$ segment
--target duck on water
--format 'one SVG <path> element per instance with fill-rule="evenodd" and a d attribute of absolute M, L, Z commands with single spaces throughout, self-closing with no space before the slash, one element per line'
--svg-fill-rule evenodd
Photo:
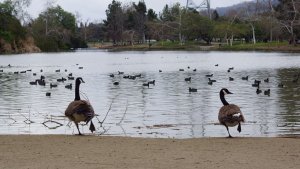
<path fill-rule="evenodd" d="M 218 118 L 220 123 L 225 126 L 229 135 L 229 138 L 232 138 L 231 134 L 230 134 L 228 126 L 229 127 L 233 127 L 237 125 L 238 125 L 237 129 L 240 133 L 241 131 L 241 122 L 245 122 L 245 119 L 240 109 L 237 105 L 231 104 L 230 104 L 226 101 L 224 96 L 228 94 L 233 94 L 228 89 L 224 88 L 222 89 L 221 89 L 219 94 L 220 96 L 221 101 L 223 104 L 224 105 L 220 108 Z"/>
<path fill-rule="evenodd" d="M 91 132 L 94 132 L 95 131 L 95 127 L 92 121 L 92 119 L 95 115 L 94 110 L 92 106 L 89 102 L 85 100 L 81 100 L 79 92 L 79 88 L 81 83 L 85 83 L 81 77 L 77 77 L 79 78 L 76 78 L 75 87 L 75 100 L 70 103 L 65 111 L 65 115 L 72 121 L 74 122 L 77 128 L 79 135 L 82 135 L 79 129 L 78 124 L 78 123 L 82 122 L 86 122 L 86 124 L 89 122 L 91 122 L 89 128 Z"/>

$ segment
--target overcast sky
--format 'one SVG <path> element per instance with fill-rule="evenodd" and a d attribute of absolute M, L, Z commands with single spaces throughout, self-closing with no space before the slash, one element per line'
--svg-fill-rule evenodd
<path fill-rule="evenodd" d="M 65 10 L 72 13 L 78 12 L 80 15 L 82 20 L 85 21 L 87 20 L 92 21 L 101 21 L 106 18 L 105 10 L 109 7 L 107 6 L 113 1 L 111 0 L 53 0 Z M 178 2 L 183 6 L 185 6 L 187 1 L 188 0 L 145 0 L 146 5 L 147 9 L 151 8 L 155 10 L 157 14 L 161 11 L 166 4 L 174 4 Z M 33 18 L 36 18 L 40 12 L 42 12 L 45 8 L 45 6 L 46 0 L 32 0 L 32 3 L 29 9 L 29 13 L 31 14 Z M 231 5 L 246 1 L 251 1 L 249 0 L 210 0 L 211 2 L 211 8 L 230 6 Z M 119 0 L 117 1 L 122 2 L 122 4 L 130 2 L 136 2 L 136 3 L 140 0 Z M 192 0 L 198 5 L 205 0 Z"/>

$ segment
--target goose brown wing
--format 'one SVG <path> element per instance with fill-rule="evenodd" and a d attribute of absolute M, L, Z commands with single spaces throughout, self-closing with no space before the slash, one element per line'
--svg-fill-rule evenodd
<path fill-rule="evenodd" d="M 94 111 L 92 107 L 89 103 L 90 102 L 88 102 L 84 100 L 76 100 L 78 101 L 74 101 L 69 104 L 65 112 L 65 115 L 68 117 L 72 117 L 74 113 L 78 114 L 82 114 L 86 116 L 87 117 L 86 120 L 87 122 L 93 118 L 94 116 Z"/>
<path fill-rule="evenodd" d="M 240 109 L 237 105 L 231 104 L 227 105 L 224 105 L 224 106 L 220 108 L 219 113 L 219 117 L 218 115 L 219 121 L 223 121 L 224 119 L 231 118 L 235 115 L 239 114 L 238 119 L 239 117 L 240 121 L 245 122 L 245 119 Z"/>
<path fill-rule="evenodd" d="M 231 104 L 227 105 L 225 105 L 221 107 L 219 111 L 219 115 L 226 116 L 228 116 L 236 114 L 241 113 L 241 110 L 240 109 L 237 105 Z"/>

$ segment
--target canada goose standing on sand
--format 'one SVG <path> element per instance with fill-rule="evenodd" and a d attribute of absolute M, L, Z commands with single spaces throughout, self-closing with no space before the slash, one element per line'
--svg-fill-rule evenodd
<path fill-rule="evenodd" d="M 76 78 L 75 87 L 75 100 L 70 103 L 65 111 L 65 115 L 72 121 L 74 122 L 78 130 L 80 136 L 81 135 L 82 135 L 79 129 L 78 124 L 79 122 L 83 121 L 87 123 L 90 121 L 91 121 L 89 129 L 91 130 L 91 132 L 95 131 L 95 128 L 93 123 L 92 122 L 92 118 L 93 118 L 95 114 L 93 108 L 89 102 L 84 100 L 82 100 L 80 99 L 79 88 L 81 83 L 84 83 L 83 79 L 81 77 L 77 77 L 79 78 Z"/>
<path fill-rule="evenodd" d="M 244 116 L 243 115 L 240 109 L 237 105 L 231 104 L 230 104 L 226 101 L 224 96 L 227 94 L 233 94 L 228 89 L 224 88 L 222 89 L 221 89 L 219 94 L 220 96 L 221 101 L 223 104 L 224 105 L 220 108 L 218 118 L 220 123 L 225 126 L 229 135 L 229 138 L 233 137 L 230 134 L 228 127 L 233 127 L 237 125 L 238 125 L 237 131 L 241 132 L 241 122 L 245 122 Z"/>

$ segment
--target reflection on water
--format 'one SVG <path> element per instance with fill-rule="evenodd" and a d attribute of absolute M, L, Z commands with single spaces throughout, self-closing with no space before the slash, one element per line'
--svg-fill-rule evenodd
<path fill-rule="evenodd" d="M 82 97 L 87 98 L 92 104 L 98 116 L 92 120 L 96 123 L 97 134 L 146 137 L 167 137 L 184 138 L 217 136 L 221 137 L 228 136 L 225 127 L 218 125 L 217 114 L 222 104 L 219 99 L 219 89 L 226 87 L 235 94 L 226 97 L 228 102 L 239 105 L 244 114 L 247 121 L 242 127 L 242 133 L 238 133 L 234 127 L 230 129 L 233 136 L 268 136 L 291 135 L 295 136 L 300 134 L 300 103 L 299 82 L 295 82 L 300 72 L 300 54 L 241 52 L 169 52 L 165 51 L 155 52 L 125 52 L 111 53 L 103 51 L 79 51 L 72 53 L 30 54 L 18 55 L 4 55 L 0 57 L 0 134 L 70 134 L 77 133 L 76 127 L 64 117 L 64 111 L 70 101 L 74 100 L 74 90 L 65 89 L 65 85 L 72 83 L 74 86 L 74 80 L 68 80 L 63 83 L 56 80 L 60 78 L 67 77 L 70 72 L 76 77 L 81 76 L 86 83 L 81 86 Z M 29 82 L 39 78 L 42 74 L 46 79 L 46 86 L 30 85 Z M 252 85 L 255 79 L 262 81 L 260 87 L 262 93 L 258 94 Z M 208 84 L 207 74 L 213 74 L 212 79 L 217 81 L 212 86 Z M 142 74 L 134 80 L 122 77 L 128 75 L 132 76 Z M 155 80 L 155 85 L 143 86 L 146 82 Z M 84 133 L 89 133 L 87 126 L 80 126 Z M 96 122 L 104 119 L 108 111 L 107 117 L 102 126 Z M 197 88 L 197 92 L 189 92 L 188 87 Z M 268 88 L 271 92 L 269 96 L 263 94 Z M 50 83 L 59 85 L 55 88 L 50 88 Z M 249 80 L 241 80 L 244 76 L 249 76 Z M 51 92 L 51 97 L 46 97 L 46 92 Z M 227 72 L 229 67 L 234 67 L 233 71 Z M 25 73 L 19 73 L 29 69 L 33 70 Z M 191 82 L 184 81 L 191 76 Z M 117 71 L 125 71 L 120 76 Z M 277 87 L 281 82 L 285 87 Z M 269 78 L 269 82 L 264 82 L 265 78 Z M 235 78 L 229 82 L 229 77 Z M 116 77 L 109 77 L 112 73 Z M 113 82 L 120 82 L 114 86 Z M 19 71 L 18 75 L 13 73 Z M 6 66 L 11 63 L 11 67 Z M 61 72 L 56 72 L 59 68 Z M 83 69 L 79 69 L 82 65 Z"/>

